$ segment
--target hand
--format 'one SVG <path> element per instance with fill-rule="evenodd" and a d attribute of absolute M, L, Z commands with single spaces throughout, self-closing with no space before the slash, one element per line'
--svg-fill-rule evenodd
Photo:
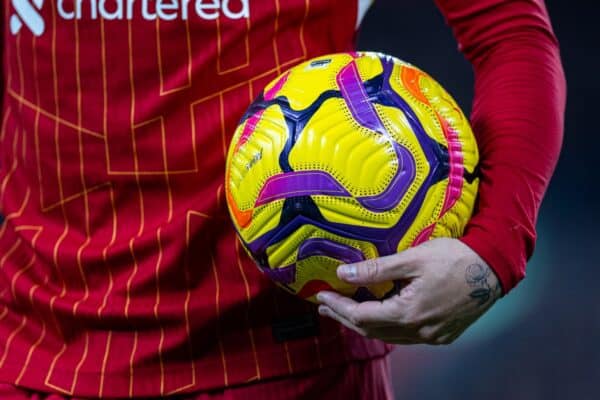
<path fill-rule="evenodd" d="M 369 301 L 360 303 L 334 292 L 320 292 L 317 296 L 320 314 L 334 319 L 365 337 L 377 338 L 389 343 L 402 344 L 448 344 L 453 342 L 501 296 L 501 286 L 496 276 L 487 264 L 472 250 L 460 241 L 455 239 L 439 238 L 397 254 L 339 267 L 337 271 L 339 279 L 357 286 L 364 286 L 392 280 L 400 282 L 402 288 L 398 293 L 383 301 Z"/>

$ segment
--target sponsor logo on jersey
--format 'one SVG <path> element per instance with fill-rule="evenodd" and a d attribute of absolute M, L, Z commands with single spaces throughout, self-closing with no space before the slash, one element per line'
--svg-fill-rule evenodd
<path fill-rule="evenodd" d="M 11 0 L 14 11 L 10 18 L 9 24 L 11 33 L 14 35 L 18 34 L 25 25 L 34 35 L 39 36 L 43 34 L 45 30 L 45 23 L 39 11 L 41 10 L 44 0 Z"/>
<path fill-rule="evenodd" d="M 185 21 L 195 17 L 205 20 L 213 20 L 224 18 L 235 20 L 240 19 L 246 19 L 250 17 L 249 0 L 56 0 L 56 10 L 60 18 L 64 20 L 131 20 L 139 18 L 149 21 L 159 20 L 168 21 L 180 20 Z M 13 35 L 18 34 L 24 26 L 36 36 L 42 36 L 45 30 L 45 24 L 41 11 L 45 0 L 11 0 L 14 12 L 10 19 L 10 30 Z"/>

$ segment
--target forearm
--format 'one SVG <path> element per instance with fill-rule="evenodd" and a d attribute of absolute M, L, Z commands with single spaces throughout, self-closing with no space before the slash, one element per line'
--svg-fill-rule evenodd
<path fill-rule="evenodd" d="M 437 0 L 438 4 L 454 31 L 462 51 L 475 67 L 475 99 L 471 116 L 473 129 L 477 137 L 481 155 L 481 180 L 477 210 L 469 224 L 462 240 L 488 262 L 501 280 L 505 294 L 524 277 L 526 261 L 532 254 L 535 242 L 535 224 L 540 204 L 556 164 L 562 141 L 564 107 L 566 88 L 557 44 L 542 0 L 514 1 L 486 0 L 475 2 L 468 0 Z"/>

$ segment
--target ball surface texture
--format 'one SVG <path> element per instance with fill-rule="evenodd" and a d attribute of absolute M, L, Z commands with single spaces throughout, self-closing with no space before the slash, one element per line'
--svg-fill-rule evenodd
<path fill-rule="evenodd" d="M 284 289 L 312 302 L 320 290 L 334 290 L 360 301 L 386 298 L 397 290 L 395 283 L 391 282 L 365 287 L 355 287 L 342 282 L 336 276 L 337 266 L 392 254 L 437 237 L 460 237 L 473 211 L 478 185 L 477 171 L 478 153 L 476 142 L 467 119 L 451 96 L 431 77 L 412 65 L 379 53 L 362 52 L 329 55 L 310 60 L 291 69 L 270 83 L 248 109 L 235 132 L 227 158 L 225 192 L 230 213 L 241 242 L 263 272 Z"/>

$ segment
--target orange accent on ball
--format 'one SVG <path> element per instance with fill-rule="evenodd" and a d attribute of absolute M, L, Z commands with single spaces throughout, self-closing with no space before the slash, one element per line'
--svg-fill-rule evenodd
<path fill-rule="evenodd" d="M 430 104 L 428 100 L 422 92 L 419 85 L 419 81 L 420 77 L 425 75 L 422 72 L 414 68 L 403 66 L 401 68 L 401 79 L 403 84 L 412 95 L 416 98 L 423 103 L 428 105 Z"/>
<path fill-rule="evenodd" d="M 226 190 L 226 195 L 228 204 L 229 204 L 232 216 L 235 221 L 240 227 L 245 228 L 249 225 L 252 220 L 253 209 L 245 211 L 240 210 L 237 206 L 230 192 L 231 191 Z"/>

